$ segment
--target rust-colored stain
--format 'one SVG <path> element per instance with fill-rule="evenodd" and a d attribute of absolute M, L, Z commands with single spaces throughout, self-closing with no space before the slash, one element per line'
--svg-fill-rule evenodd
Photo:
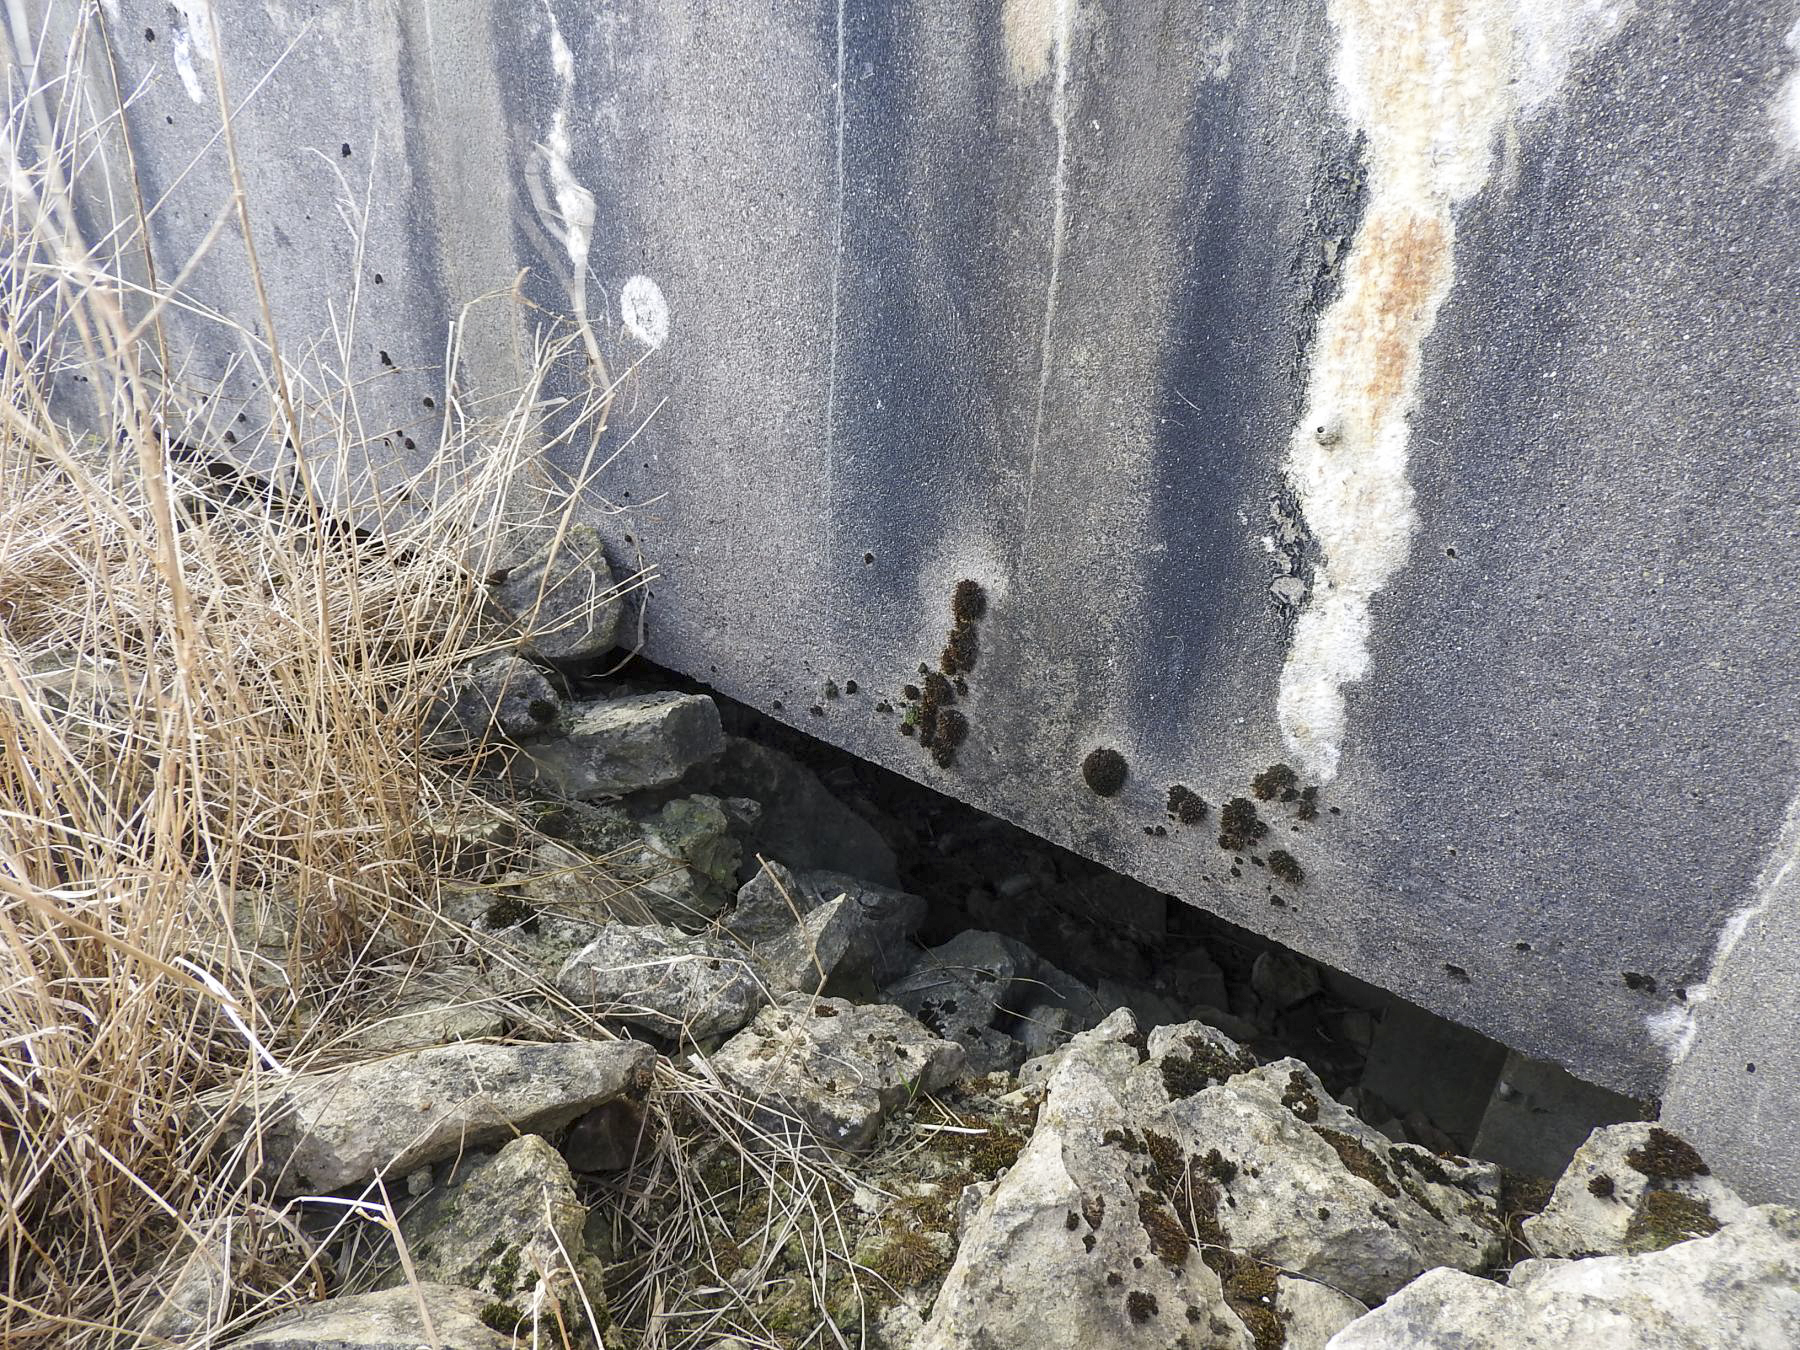
<path fill-rule="evenodd" d="M 1357 262 L 1361 283 L 1345 296 L 1347 305 L 1328 337 L 1331 347 L 1327 359 L 1333 368 L 1349 372 L 1356 415 L 1372 425 L 1382 425 L 1403 397 L 1422 331 L 1430 319 L 1433 294 L 1446 278 L 1450 263 L 1450 242 L 1444 221 L 1436 215 L 1403 210 L 1365 221 L 1358 240 Z"/>

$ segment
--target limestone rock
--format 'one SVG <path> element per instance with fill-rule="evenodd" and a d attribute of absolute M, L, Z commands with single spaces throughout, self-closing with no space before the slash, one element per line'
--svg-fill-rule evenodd
<path fill-rule="evenodd" d="M 476 1291 L 439 1284 L 422 1284 L 416 1289 L 402 1288 L 324 1300 L 282 1316 L 230 1344 L 229 1350 L 415 1350 L 434 1343 L 444 1350 L 512 1350 L 514 1339 L 493 1329 L 481 1320 L 482 1311 L 491 1300 Z M 429 1316 L 429 1335 L 421 1306 Z"/>
<path fill-rule="evenodd" d="M 732 901 L 741 852 L 730 818 L 719 799 L 702 793 L 668 802 L 639 823 L 646 848 L 631 861 L 650 875 L 635 887 L 636 894 L 654 911 L 669 916 L 670 922 L 700 923 L 719 915 Z"/>
<path fill-rule="evenodd" d="M 1258 955 L 1252 967 L 1251 985 L 1264 1007 L 1273 1012 L 1281 1012 L 1318 993 L 1323 988 L 1319 969 L 1314 963 L 1285 952 L 1267 950 Z"/>
<path fill-rule="evenodd" d="M 1637 1350 L 1780 1350 L 1800 1344 L 1800 1209 L 1762 1205 L 1715 1234 L 1642 1255 L 1527 1261 L 1515 1268 L 1506 1286 L 1447 1269 L 1432 1270 L 1330 1340 L 1330 1350 Z"/>
<path fill-rule="evenodd" d="M 1368 1311 L 1362 1303 L 1322 1284 L 1281 1274 L 1276 1277 L 1277 1294 L 1274 1305 L 1279 1311 L 1284 1333 L 1283 1350 L 1324 1350 L 1331 1337 Z"/>
<path fill-rule="evenodd" d="M 580 799 L 613 796 L 672 785 L 696 765 L 718 756 L 724 744 L 717 708 L 710 698 L 677 692 L 660 692 L 569 705 L 550 736 L 533 742 L 522 751 L 521 768 L 537 781 L 563 795 Z"/>
<path fill-rule="evenodd" d="M 938 1038 L 901 1009 L 883 1005 L 856 1005 L 844 1000 L 792 994 L 760 1012 L 752 1025 L 727 1042 L 712 1059 L 712 1066 L 726 1083 L 754 1102 L 771 1128 L 782 1129 L 797 1121 L 826 1145 L 857 1150 L 875 1142 L 886 1114 L 920 1094 L 934 1092 L 954 1081 L 964 1070 L 964 1052 L 958 1044 Z"/>
<path fill-rule="evenodd" d="M 1011 996 L 1016 979 L 1034 966 L 1036 957 L 1022 944 L 996 933 L 972 929 L 925 953 L 911 971 L 883 988 L 883 998 L 908 1011 L 934 1032 L 965 1046 L 973 1073 L 1015 1068 L 1023 1059 L 1024 1045 L 994 1030 L 994 1022 L 1003 1015 L 1018 1011 Z"/>
<path fill-rule="evenodd" d="M 409 991 L 403 1002 L 357 1030 L 354 1044 L 368 1052 L 388 1052 L 443 1045 L 501 1035 L 505 1028 L 505 1018 L 496 1005 L 496 992 L 472 970 L 442 972 L 421 981 Z"/>
<path fill-rule="evenodd" d="M 390 1058 L 268 1081 L 260 1086 L 257 1100 L 236 1104 L 229 1124 L 234 1137 L 260 1127 L 264 1174 L 281 1196 L 336 1190 L 381 1175 L 398 1180 L 419 1166 L 525 1131 L 558 1129 L 583 1112 L 638 1089 L 646 1081 L 655 1056 L 651 1047 L 636 1042 L 586 1042 L 503 1045 L 472 1043 L 422 1050 Z"/>
<path fill-rule="evenodd" d="M 1048 1324 L 1069 1344 L 1166 1346 L 1194 1327 L 1203 1344 L 1264 1345 L 1288 1323 L 1277 1274 L 1285 1271 L 1375 1303 L 1433 1264 L 1482 1268 L 1500 1248 L 1495 1169 L 1392 1147 L 1328 1096 L 1305 1065 L 1288 1059 L 1260 1068 L 1228 1038 L 1201 1023 L 1160 1028 L 1141 1039 L 1129 1011 L 1121 1010 L 1049 1058 L 1037 1129 L 1017 1164 L 1001 1178 L 971 1219 L 922 1344 L 929 1347 L 1035 1347 Z M 1307 1291 L 1292 1294 L 1295 1326 L 1317 1326 L 1354 1308 Z"/>
<path fill-rule="evenodd" d="M 732 1032 L 743 1026 L 767 999 L 759 977 L 742 952 L 719 938 L 688 935 L 668 926 L 614 924 L 600 930 L 598 937 L 568 959 L 556 976 L 557 987 L 573 1002 L 606 1017 L 647 1027 L 661 1034 L 700 1040 Z"/>
<path fill-rule="evenodd" d="M 1641 1121 L 1600 1127 L 1591 1134 L 1564 1171 L 1545 1210 L 1522 1225 L 1526 1240 L 1538 1257 L 1579 1257 L 1651 1250 L 1688 1237 L 1703 1236 L 1742 1216 L 1748 1208 L 1736 1193 L 1713 1176 L 1696 1150 L 1662 1127 Z"/>
<path fill-rule="evenodd" d="M 435 700 L 427 715 L 426 743 L 441 754 L 465 751 L 492 743 L 496 738 L 516 744 L 543 735 L 553 727 L 561 708 L 561 698 L 539 667 L 513 654 L 502 654 L 476 662 L 455 674 L 447 691 Z"/>
<path fill-rule="evenodd" d="M 770 747 L 736 736 L 726 738 L 722 755 L 692 771 L 682 787 L 686 790 L 753 799 L 763 805 L 763 813 L 752 829 L 746 855 L 780 860 L 798 872 L 835 871 L 887 888 L 899 884 L 895 853 L 875 827 L 836 797 L 812 772 L 789 755 Z"/>
<path fill-rule="evenodd" d="M 402 1230 L 418 1279 L 476 1289 L 489 1302 L 488 1323 L 530 1329 L 533 1313 L 548 1325 L 556 1325 L 544 1300 L 555 1299 L 565 1326 L 587 1327 L 590 1307 L 601 1328 L 607 1324 L 601 1263 L 589 1254 L 582 1231 L 588 1212 L 577 1196 L 570 1168 L 557 1151 L 537 1135 L 525 1134 L 506 1144 L 497 1154 L 471 1167 L 455 1183 L 434 1189 L 403 1219 Z M 404 1283 L 404 1272 L 396 1267 L 387 1278 L 392 1284 Z"/>
<path fill-rule="evenodd" d="M 928 905 L 921 897 L 833 872 L 812 872 L 799 876 L 777 862 L 771 862 L 739 890 L 737 903 L 723 924 L 727 931 L 751 946 L 760 965 L 770 972 L 772 988 L 819 992 L 821 969 L 830 992 L 870 992 L 879 981 L 892 978 L 915 959 L 908 939 L 923 920 Z"/>
<path fill-rule="evenodd" d="M 575 523 L 533 555 L 490 580 L 489 596 L 495 608 L 522 631 L 536 655 L 550 662 L 579 662 L 603 655 L 614 647 L 623 603 L 598 532 L 589 525 Z"/>

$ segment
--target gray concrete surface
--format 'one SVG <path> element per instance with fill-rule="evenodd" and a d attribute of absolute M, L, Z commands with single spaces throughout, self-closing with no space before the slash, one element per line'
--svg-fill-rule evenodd
<path fill-rule="evenodd" d="M 211 80 L 223 60 L 281 340 L 296 355 L 359 304 L 350 352 L 377 455 L 430 445 L 442 408 L 445 325 L 468 300 L 514 282 L 542 311 L 484 307 L 453 375 L 465 391 L 503 381 L 536 314 L 585 314 L 616 367 L 638 361 L 613 426 L 635 433 L 593 515 L 624 563 L 639 546 L 656 565 L 650 657 L 1610 1089 L 1661 1093 L 1680 1055 L 1698 1141 L 1793 1159 L 1800 1071 L 1773 1043 L 1791 1024 L 1792 944 L 1758 920 L 1715 976 L 1721 935 L 1757 898 L 1796 780 L 1800 555 L 1796 365 L 1800 96 L 1793 6 L 1753 0 L 1157 5 L 1091 0 L 739 3 L 220 4 L 216 51 L 198 5 L 105 0 L 86 93 L 134 92 L 126 115 L 163 275 L 172 275 L 228 203 Z M 990 597 L 964 710 L 970 738 L 944 770 L 879 710 L 944 646 L 952 586 L 968 576 Z M 1217 846 L 1218 806 L 1279 760 L 1320 788 L 1318 817 L 1263 810 L 1306 875 L 1296 888 Z M 173 314 L 184 377 L 268 412 L 234 344 Z M 249 319 L 240 241 L 228 228 L 189 282 L 195 299 Z M 1130 777 L 1109 799 L 1086 789 L 1078 765 L 1099 744 L 1122 751 Z M 1182 782 L 1214 804 L 1204 827 L 1169 826 L 1163 796 Z M 345 197 L 367 214 L 360 250 L 339 214 Z M 1771 1163 L 1757 1197 L 1797 1193 Z"/>

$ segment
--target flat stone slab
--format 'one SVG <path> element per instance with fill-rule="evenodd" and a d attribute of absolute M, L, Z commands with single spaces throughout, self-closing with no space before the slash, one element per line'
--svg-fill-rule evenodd
<path fill-rule="evenodd" d="M 718 755 L 725 746 L 717 706 L 707 697 L 674 692 L 655 693 L 568 705 L 557 728 L 525 749 L 520 762 L 539 783 L 574 798 L 605 797 L 672 785 L 692 768 Z"/>
<path fill-rule="evenodd" d="M 542 1044 L 498 1045 L 479 1043 L 439 1047 L 383 1059 L 260 1083 L 258 1098 L 235 1106 L 229 1126 L 235 1138 L 255 1128 L 260 1134 L 263 1173 L 280 1196 L 333 1191 L 383 1175 L 394 1179 L 467 1148 L 499 1142 L 518 1132 L 553 1132 L 586 1111 L 644 1087 L 655 1056 L 650 1046 L 629 1041 L 584 1041 Z"/>
<path fill-rule="evenodd" d="M 420 1350 L 435 1343 L 444 1350 L 514 1350 L 515 1340 L 483 1323 L 480 1312 L 492 1301 L 489 1295 L 448 1285 L 425 1283 L 415 1290 L 406 1288 L 329 1299 L 280 1317 L 246 1336 L 229 1343 L 229 1350 Z"/>
<path fill-rule="evenodd" d="M 602 928 L 594 940 L 567 959 L 555 979 L 564 996 L 602 1016 L 639 1025 L 663 1034 L 701 1040 L 738 1030 L 768 1000 L 760 976 L 744 952 L 715 937 L 688 934 L 666 926 L 613 924 Z"/>

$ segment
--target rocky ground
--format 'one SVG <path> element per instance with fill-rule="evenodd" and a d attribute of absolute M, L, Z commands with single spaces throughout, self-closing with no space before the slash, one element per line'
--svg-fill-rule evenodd
<path fill-rule="evenodd" d="M 1466 1157 L 1467 1124 L 1379 1094 L 1368 1069 L 1385 1012 L 1381 996 L 1000 824 L 851 764 L 804 764 L 805 747 L 698 692 L 649 684 L 575 683 L 512 655 L 471 668 L 445 699 L 434 735 L 447 754 L 479 751 L 501 807 L 429 824 L 451 875 L 441 929 L 412 954 L 405 996 L 367 1009 L 342 1036 L 338 1067 L 269 1076 L 257 1095 L 213 1103 L 222 1154 L 297 1213 L 295 1241 L 322 1297 L 232 1342 L 242 1347 L 753 1346 L 865 1345 L 910 1350 L 1075 1345 L 1241 1348 L 1790 1346 L 1800 1344 L 1800 1211 L 1744 1205 L 1686 1144 L 1646 1121 L 1598 1129 L 1551 1190 Z M 203 1344 L 239 1270 L 227 1249 L 182 1252 L 144 1329 L 166 1342 Z M 278 903 L 241 918 L 240 940 L 272 944 L 282 927 Z"/>

